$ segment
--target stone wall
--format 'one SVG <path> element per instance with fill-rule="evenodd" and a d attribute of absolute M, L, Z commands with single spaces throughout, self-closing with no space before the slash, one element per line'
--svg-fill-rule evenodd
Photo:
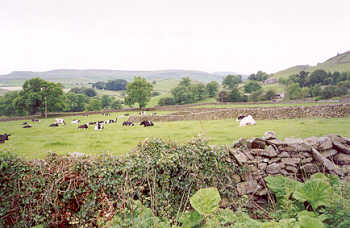
<path fill-rule="evenodd" d="M 311 137 L 304 139 L 286 138 L 284 141 L 277 139 L 273 132 L 266 132 L 262 138 L 256 138 L 249 140 L 241 139 L 234 143 L 234 147 L 228 148 L 233 159 L 229 162 L 236 163 L 240 166 L 245 168 L 246 172 L 233 178 L 236 183 L 237 191 L 239 195 L 251 194 L 259 197 L 267 194 L 268 192 L 264 178 L 270 175 L 283 175 L 304 182 L 304 178 L 317 172 L 330 173 L 336 175 L 350 182 L 350 139 L 336 135 L 329 135 L 321 137 Z"/>
<path fill-rule="evenodd" d="M 145 120 L 150 120 L 155 122 L 162 121 L 172 121 L 195 120 L 206 120 L 229 119 L 235 119 L 239 114 L 248 115 L 252 115 L 254 119 L 267 119 L 271 120 L 278 119 L 310 118 L 336 118 L 350 116 L 350 104 L 327 104 L 329 105 L 307 106 L 299 106 L 277 107 L 260 107 L 252 108 L 210 109 L 192 110 L 198 112 L 188 112 L 174 113 L 170 115 L 134 116 L 129 116 L 129 121 L 138 122 Z"/>

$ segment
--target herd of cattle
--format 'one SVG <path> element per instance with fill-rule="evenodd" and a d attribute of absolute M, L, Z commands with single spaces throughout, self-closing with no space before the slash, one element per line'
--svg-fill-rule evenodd
<path fill-rule="evenodd" d="M 90 122 L 82 124 L 80 120 L 76 119 L 71 122 L 73 124 L 81 124 L 76 128 L 81 129 L 87 129 L 90 127 L 89 126 L 93 125 L 95 130 L 103 130 L 105 125 L 110 124 L 117 123 L 118 119 L 118 116 L 114 119 L 105 120 Z M 61 125 L 63 126 L 67 124 L 66 123 L 63 118 L 62 120 L 61 118 L 56 118 L 54 123 L 50 123 L 49 127 L 57 127 Z M 149 120 L 145 120 L 139 123 L 145 127 L 154 126 L 153 122 Z M 121 126 L 135 126 L 135 124 L 131 121 L 124 121 Z M 27 122 L 22 123 L 24 129 L 25 128 L 30 128 L 33 126 Z M 40 120 L 38 119 L 32 119 L 32 122 L 40 122 Z M 106 116 L 110 116 L 110 114 L 108 113 L 104 113 L 101 115 Z"/>
<path fill-rule="evenodd" d="M 77 128 L 80 129 L 88 129 L 90 125 L 91 126 L 94 126 L 95 131 L 96 130 L 103 130 L 105 125 L 110 124 L 117 123 L 118 119 L 118 116 L 117 118 L 108 120 L 89 122 L 84 124 L 81 124 L 81 121 L 77 119 L 71 121 L 72 124 L 80 124 Z M 257 123 L 256 122 L 251 115 L 246 116 L 244 115 L 239 115 L 236 120 L 236 121 L 240 122 L 240 126 L 254 125 Z M 56 118 L 55 122 L 49 125 L 49 127 L 57 127 L 60 125 L 66 125 L 64 119 L 58 118 Z M 154 126 L 153 122 L 149 120 L 142 120 L 139 125 L 143 125 L 145 127 Z M 8 138 L 11 135 L 6 133 L 4 134 L 0 134 L 0 143 L 4 143 Z M 134 122 L 130 121 L 124 121 L 121 126 L 135 126 Z M 22 123 L 24 129 L 25 128 L 30 128 L 33 126 L 27 122 Z M 41 121 L 38 119 L 32 119 L 32 123 Z M 110 114 L 108 113 L 103 113 L 103 116 L 110 116 Z M 129 114 L 125 114 L 126 117 Z"/>

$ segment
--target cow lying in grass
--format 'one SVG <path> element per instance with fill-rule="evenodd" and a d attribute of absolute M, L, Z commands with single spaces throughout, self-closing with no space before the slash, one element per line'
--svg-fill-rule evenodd
<path fill-rule="evenodd" d="M 80 123 L 80 120 L 72 120 L 72 124 L 76 124 Z"/>
<path fill-rule="evenodd" d="M 78 129 L 88 129 L 88 124 L 84 124 L 79 126 L 78 125 Z"/>
<path fill-rule="evenodd" d="M 149 120 L 145 120 L 141 122 L 140 125 L 144 125 L 144 127 L 153 126 L 154 126 L 153 122 Z"/>
<path fill-rule="evenodd" d="M 102 123 L 98 123 L 100 122 L 96 123 L 94 130 L 95 129 L 96 130 L 100 130 L 104 129 L 104 124 Z"/>
<path fill-rule="evenodd" d="M 130 121 L 124 121 L 122 125 L 123 126 L 134 126 L 134 123 Z"/>
<path fill-rule="evenodd" d="M 12 136 L 10 134 L 6 134 L 6 133 L 2 135 L 0 135 L 0 143 L 4 143 L 7 139 L 8 141 L 8 136 Z"/>
<path fill-rule="evenodd" d="M 64 119 L 62 119 L 56 118 L 56 123 L 59 124 L 65 125 L 65 123 Z"/>
<path fill-rule="evenodd" d="M 38 119 L 32 119 L 32 122 L 40 122 L 40 120 Z"/>
<path fill-rule="evenodd" d="M 57 123 L 53 123 L 48 126 L 50 127 L 58 127 L 60 125 Z"/>
<path fill-rule="evenodd" d="M 32 126 L 33 125 L 27 124 L 22 127 L 24 128 L 31 128 Z"/>
<path fill-rule="evenodd" d="M 240 126 L 255 125 L 256 123 L 256 122 L 251 115 L 241 117 L 243 116 L 241 114 L 237 119 L 236 121 L 240 121 Z"/>

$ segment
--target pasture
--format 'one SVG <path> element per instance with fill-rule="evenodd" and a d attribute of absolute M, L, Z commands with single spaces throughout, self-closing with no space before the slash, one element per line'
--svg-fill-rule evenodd
<path fill-rule="evenodd" d="M 139 143 L 150 137 L 163 138 L 178 142 L 184 142 L 199 134 L 208 138 L 210 144 L 229 144 L 241 137 L 247 138 L 260 137 L 267 131 L 271 130 L 275 131 L 278 137 L 282 139 L 286 137 L 299 137 L 320 136 L 332 133 L 350 137 L 350 117 L 345 118 L 321 119 L 268 120 L 257 120 L 257 126 L 239 127 L 239 123 L 231 119 L 224 120 L 198 121 L 156 122 L 154 127 L 145 127 L 141 126 L 137 123 L 134 127 L 122 127 L 122 122 L 128 119 L 125 117 L 118 120 L 118 124 L 110 124 L 106 125 L 104 130 L 100 131 L 94 130 L 94 126 L 89 126 L 88 130 L 78 129 L 76 124 L 71 124 L 72 119 L 81 119 L 81 124 L 93 121 L 111 119 L 115 119 L 116 114 L 112 112 L 111 116 L 107 117 L 100 115 L 91 115 L 87 117 L 64 117 L 66 125 L 53 128 L 47 127 L 56 120 L 54 119 L 42 119 L 40 123 L 33 123 L 26 121 L 34 126 L 27 129 L 22 128 L 23 121 L 0 122 L 0 134 L 7 133 L 11 134 L 8 141 L 0 145 L 0 150 L 16 153 L 19 156 L 26 159 L 37 159 L 44 158 L 48 152 L 54 152 L 58 154 L 65 154 L 71 152 L 82 152 L 91 155 L 95 155 L 105 153 L 116 155 L 123 155 L 130 151 Z"/>

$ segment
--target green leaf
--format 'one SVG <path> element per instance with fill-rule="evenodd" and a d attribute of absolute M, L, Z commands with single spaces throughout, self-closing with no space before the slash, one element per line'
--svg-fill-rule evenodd
<path fill-rule="evenodd" d="M 190 199 L 191 206 L 199 213 L 202 215 L 206 216 L 211 214 L 216 210 L 218 209 L 220 200 L 221 200 L 220 195 L 217 189 L 215 188 L 204 188 L 206 189 L 201 189 L 196 192 Z"/>
<path fill-rule="evenodd" d="M 265 178 L 268 188 L 275 194 L 278 201 L 281 200 L 290 198 L 291 193 L 292 195 L 298 186 L 302 186 L 303 184 L 295 180 L 282 176 L 269 176 Z"/>
<path fill-rule="evenodd" d="M 195 227 L 195 226 L 200 224 L 203 220 L 204 218 L 205 217 L 197 212 L 198 211 L 192 210 L 194 211 L 186 212 L 184 213 L 179 220 L 182 224 L 183 227 L 187 228 L 191 227 Z"/>
<path fill-rule="evenodd" d="M 328 206 L 330 205 L 331 195 L 331 188 L 328 182 L 327 182 L 321 178 L 316 178 L 316 177 L 309 180 L 302 185 L 297 187 L 297 188 L 293 196 L 297 200 L 301 202 L 305 202 L 306 201 L 310 203 L 314 210 L 321 206 Z"/>
<path fill-rule="evenodd" d="M 299 222 L 300 227 L 303 228 L 324 228 L 326 227 L 319 218 L 309 216 L 305 215 L 300 215 L 302 216 L 298 216 Z"/>

